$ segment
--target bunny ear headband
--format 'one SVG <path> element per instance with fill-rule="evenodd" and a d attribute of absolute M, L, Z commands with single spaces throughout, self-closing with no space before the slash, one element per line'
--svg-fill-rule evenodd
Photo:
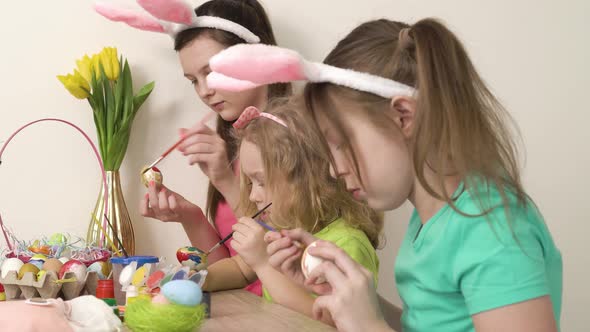
<path fill-rule="evenodd" d="M 327 82 L 374 94 L 386 98 L 392 98 L 396 96 L 412 96 L 417 92 L 414 88 L 393 80 L 370 74 L 336 67 L 320 63 L 308 61 L 295 51 L 275 46 L 258 44 L 254 45 L 238 44 L 222 51 L 210 59 L 210 67 L 212 71 L 207 78 L 209 88 L 231 91 L 241 91 L 263 85 L 278 83 L 284 83 L 301 80 L 318 83 Z"/>
<path fill-rule="evenodd" d="M 94 5 L 94 9 L 100 14 L 110 20 L 118 22 L 123 22 L 138 29 L 148 31 L 166 33 L 174 38 L 179 32 L 193 28 L 213 28 L 229 32 L 243 39 L 248 43 L 260 43 L 260 38 L 244 27 L 234 22 L 223 18 L 212 16 L 197 16 L 192 7 L 182 0 L 137 0 L 138 4 L 151 15 L 120 7 L 110 3 L 101 2 Z"/>
<path fill-rule="evenodd" d="M 234 123 L 232 126 L 236 129 L 242 129 L 246 127 L 251 121 L 257 118 L 263 117 L 271 120 L 281 125 L 286 128 L 288 127 L 284 121 L 276 116 L 265 112 L 260 112 L 257 108 L 253 106 L 249 106 L 244 110 L 240 116 Z"/>

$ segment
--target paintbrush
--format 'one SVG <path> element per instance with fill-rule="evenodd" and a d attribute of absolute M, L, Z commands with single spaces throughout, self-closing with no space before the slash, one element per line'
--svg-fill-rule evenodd
<path fill-rule="evenodd" d="M 218 248 L 227 241 L 233 236 L 234 232 L 233 231 L 215 245 L 205 254 L 208 255 L 212 252 Z M 272 205 L 272 203 L 270 203 L 264 207 L 251 217 L 253 219 L 254 219 L 264 212 L 266 209 Z M 271 227 L 265 224 L 263 224 L 269 227 Z"/>
<path fill-rule="evenodd" d="M 144 173 L 153 168 L 179 146 L 188 136 L 189 135 L 184 135 L 186 136 L 181 137 L 176 143 L 169 148 L 159 157 L 151 164 L 146 168 L 144 169 L 143 173 Z M 201 119 L 198 123 L 197 127 L 199 127 L 206 124 L 216 113 L 213 111 L 211 111 Z"/>

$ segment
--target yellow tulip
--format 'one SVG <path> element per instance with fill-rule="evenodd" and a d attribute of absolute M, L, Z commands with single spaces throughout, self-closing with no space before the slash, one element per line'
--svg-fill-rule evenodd
<path fill-rule="evenodd" d="M 89 84 L 79 72 L 75 69 L 74 74 L 69 74 L 65 76 L 59 75 L 57 77 L 68 91 L 75 97 L 79 99 L 85 99 L 89 97 L 90 88 Z"/>
<path fill-rule="evenodd" d="M 84 57 L 76 61 L 77 67 L 78 70 L 82 77 L 90 84 L 92 81 L 92 72 L 94 69 L 93 65 L 92 60 L 88 55 L 84 55 Z"/>
<path fill-rule="evenodd" d="M 101 61 L 105 73 L 109 80 L 113 81 L 118 79 L 120 73 L 119 66 L 119 60 L 117 56 L 117 49 L 113 47 L 106 47 L 99 53 L 100 59 L 100 63 Z"/>
<path fill-rule="evenodd" d="M 98 80 L 101 78 L 102 72 L 101 74 L 99 63 L 100 65 L 100 58 L 99 54 L 94 54 L 91 58 L 91 65 L 94 71 L 96 80 Z"/>

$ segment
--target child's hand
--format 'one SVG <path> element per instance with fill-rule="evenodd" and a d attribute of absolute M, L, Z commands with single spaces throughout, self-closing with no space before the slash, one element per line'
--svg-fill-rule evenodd
<path fill-rule="evenodd" d="M 231 243 L 232 246 L 244 261 L 247 264 L 255 271 L 264 264 L 268 262 L 268 255 L 266 251 L 266 244 L 264 240 L 265 229 L 254 220 L 243 216 L 232 228 L 234 230 L 233 239 Z"/>
<path fill-rule="evenodd" d="M 321 319 L 324 310 L 329 311 L 339 331 L 391 331 L 383 319 L 374 285 L 372 273 L 352 259 L 347 253 L 329 241 L 318 241 L 317 246 L 309 249 L 309 253 L 327 260 L 312 271 L 306 284 L 312 285 L 318 277 L 324 277 L 331 286 L 332 290 L 330 294 L 319 296 L 314 303 L 313 310 L 314 318 Z"/>
<path fill-rule="evenodd" d="M 301 269 L 301 260 L 302 254 L 306 246 L 317 240 L 317 238 L 302 229 L 298 228 L 293 230 L 282 230 L 280 234 L 276 232 L 268 232 L 265 236 L 265 240 L 268 244 L 267 248 L 267 252 L 269 256 L 269 262 L 271 266 L 280 271 L 291 279 L 296 283 L 304 286 L 316 294 L 324 294 L 330 291 L 329 284 L 311 285 L 306 285 L 304 275 Z"/>
<path fill-rule="evenodd" d="M 197 218 L 201 212 L 199 207 L 188 201 L 182 196 L 168 189 L 164 185 L 158 186 L 153 182 L 149 183 L 148 191 L 140 203 L 140 211 L 142 216 L 157 219 L 166 222 L 180 222 L 178 223 L 193 222 Z"/>
<path fill-rule="evenodd" d="M 227 155 L 226 142 L 212 129 L 199 123 L 197 126 L 191 129 L 180 129 L 180 134 L 187 137 L 178 148 L 183 155 L 188 157 L 190 165 L 198 164 L 200 168 L 210 180 L 215 187 L 223 193 L 226 187 L 239 187 L 239 177 L 234 174 L 233 169 Z"/>

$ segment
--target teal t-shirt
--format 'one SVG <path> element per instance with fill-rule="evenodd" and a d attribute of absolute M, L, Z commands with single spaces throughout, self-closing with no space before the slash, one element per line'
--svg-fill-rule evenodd
<path fill-rule="evenodd" d="M 412 215 L 408 229 L 397 256 L 395 271 L 397 287 L 403 303 L 402 327 L 404 332 L 423 331 L 474 331 L 471 316 L 477 313 L 547 295 L 551 298 L 556 321 L 559 327 L 562 295 L 562 258 L 540 213 L 531 202 L 525 207 L 517 205 L 515 197 L 509 194 L 509 219 L 507 219 L 497 188 L 481 184 L 473 190 L 463 190 L 462 184 L 457 191 L 456 207 L 461 211 L 471 215 L 481 213 L 480 204 L 475 199 L 477 193 L 487 207 L 495 207 L 485 216 L 463 216 L 447 204 L 423 225 L 416 211 Z"/>

